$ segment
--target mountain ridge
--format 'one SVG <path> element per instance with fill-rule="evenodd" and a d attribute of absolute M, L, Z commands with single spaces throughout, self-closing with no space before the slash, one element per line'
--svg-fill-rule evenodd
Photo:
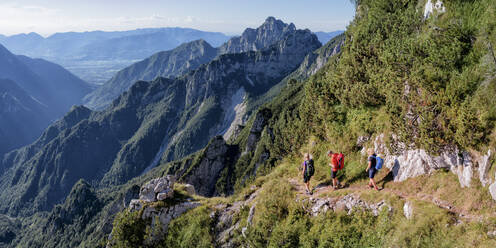
<path fill-rule="evenodd" d="M 174 78 L 197 68 L 202 64 L 206 63 L 223 54 L 227 54 L 254 51 L 267 47 L 280 40 L 285 36 L 296 32 L 296 28 L 293 23 L 287 24 L 273 17 L 269 17 L 256 29 L 247 28 L 241 36 L 232 38 L 221 46 L 217 48 L 213 48 L 208 42 L 199 40 L 184 44 L 172 50 L 163 52 L 159 52 L 144 60 L 134 64 L 120 71 L 111 79 L 98 89 L 90 94 L 85 99 L 85 103 L 88 107 L 100 110 L 107 106 L 112 100 L 125 91 L 137 80 L 151 80 L 158 76 Z M 169 68 L 172 64 L 176 68 Z M 166 67 L 164 63 L 168 63 Z"/>

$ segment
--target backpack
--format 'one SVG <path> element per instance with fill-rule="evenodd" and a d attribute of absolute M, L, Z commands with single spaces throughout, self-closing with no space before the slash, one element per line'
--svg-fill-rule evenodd
<path fill-rule="evenodd" d="M 378 156 L 376 156 L 375 159 L 376 159 L 376 163 L 375 167 L 378 171 L 379 170 L 382 168 L 384 161 L 384 159 Z"/>
<path fill-rule="evenodd" d="M 314 164 L 312 159 L 308 160 L 310 161 L 305 161 L 304 163 L 306 167 L 306 171 L 305 172 L 306 176 L 310 177 L 314 175 L 315 171 Z"/>
<path fill-rule="evenodd" d="M 338 170 L 342 170 L 344 167 L 344 157 L 345 157 L 343 153 L 339 153 L 337 157 L 338 163 Z"/>

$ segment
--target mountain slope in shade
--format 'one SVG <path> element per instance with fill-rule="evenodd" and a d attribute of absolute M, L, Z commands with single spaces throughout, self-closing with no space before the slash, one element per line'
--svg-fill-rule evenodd
<path fill-rule="evenodd" d="M 101 185 L 120 184 L 154 166 L 160 160 L 171 160 L 185 156 L 203 147 L 211 137 L 224 132 L 229 128 L 233 120 L 236 107 L 245 100 L 264 93 L 298 67 L 307 54 L 322 46 L 315 36 L 309 31 L 300 31 L 288 35 L 279 42 L 262 51 L 223 55 L 180 78 L 174 79 L 159 78 L 151 82 L 139 81 L 132 86 L 129 91 L 119 97 L 109 108 L 102 112 L 92 112 L 89 116 L 73 126 L 62 130 L 55 128 L 51 140 L 40 148 L 35 147 L 30 151 L 36 154 L 26 154 L 27 150 L 22 149 L 8 155 L 4 160 L 9 168 L 0 179 L 0 185 L 6 189 L 0 193 L 0 212 L 12 214 L 29 214 L 39 210 L 48 210 L 68 194 L 71 186 L 81 178 L 91 182 L 100 182 Z"/>
<path fill-rule="evenodd" d="M 62 67 L 53 63 L 40 59 L 34 59 L 24 56 L 17 56 L 13 54 L 4 47 L 0 45 L 0 78 L 10 79 L 14 81 L 29 94 L 48 107 L 54 114 L 55 118 L 69 110 L 72 105 L 81 103 L 82 97 L 90 92 L 91 89 L 89 85 L 66 70 Z"/>
<path fill-rule="evenodd" d="M 47 107 L 35 100 L 13 81 L 0 78 L 0 156 L 10 150 L 18 148 L 35 140 L 36 138 L 50 122 L 50 116 Z M 2 166 L 0 166 L 0 175 L 3 170 Z"/>
<path fill-rule="evenodd" d="M 65 113 L 72 105 L 81 104 L 84 96 L 88 94 L 91 90 L 90 86 L 85 82 L 59 65 L 42 59 L 34 59 L 20 55 L 16 57 L 45 82 L 44 86 L 51 90 L 52 97 L 56 100 L 56 104 L 62 108 Z"/>
<path fill-rule="evenodd" d="M 197 68 L 201 65 L 210 62 L 217 54 L 217 50 L 211 46 L 204 40 L 199 40 L 188 43 L 186 43 L 172 50 L 158 53 L 144 60 L 134 64 L 118 72 L 111 80 L 87 96 L 85 98 L 86 105 L 95 109 L 102 109 L 109 104 L 137 81 L 142 80 L 150 81 L 158 77 L 163 77 L 172 78 L 186 73 Z"/>
<path fill-rule="evenodd" d="M 51 92 L 46 86 L 42 79 L 31 70 L 30 70 L 28 66 L 23 63 L 13 54 L 4 47 L 0 45 L 0 78 L 9 79 L 15 82 L 28 94 L 35 98 L 43 104 L 47 106 L 51 105 L 52 101 L 50 96 Z"/>
<path fill-rule="evenodd" d="M 34 59 L 24 56 L 16 56 L 0 45 L 0 79 L 7 79 L 14 82 L 4 84 L 4 104 L 0 110 L 4 114 L 9 115 L 2 119 L 2 129 L 5 139 L 0 148 L 0 154 L 4 153 L 28 144 L 34 141 L 51 122 L 59 118 L 70 109 L 73 105 L 81 103 L 83 96 L 90 92 L 90 88 L 88 84 L 75 76 L 60 66 L 50 62 L 40 59 Z M 17 112 L 12 112 L 13 108 Z M 13 107 L 14 102 L 17 106 Z"/>

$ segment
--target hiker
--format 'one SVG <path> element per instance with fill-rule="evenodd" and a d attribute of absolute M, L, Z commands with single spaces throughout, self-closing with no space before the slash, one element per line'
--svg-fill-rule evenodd
<path fill-rule="evenodd" d="M 331 177 L 333 181 L 333 190 L 338 189 L 340 183 L 337 178 L 337 172 L 343 168 L 344 159 L 344 155 L 341 153 L 334 153 L 334 152 L 330 150 L 327 152 L 327 156 L 332 160 L 329 164 L 331 168 Z"/>
<path fill-rule="evenodd" d="M 369 189 L 370 188 L 373 188 L 378 191 L 380 191 L 379 190 L 374 180 L 374 177 L 378 170 L 377 168 L 376 170 L 376 165 L 377 161 L 375 151 L 374 153 L 374 149 L 370 148 L 367 150 L 369 155 L 368 160 L 368 165 L 366 171 L 367 173 L 368 171 L 368 176 L 370 180 L 368 184 Z"/>
<path fill-rule="evenodd" d="M 303 181 L 306 187 L 306 193 L 311 195 L 312 193 L 313 195 L 313 190 L 310 190 L 310 180 L 313 175 L 315 171 L 314 164 L 314 162 L 309 153 L 305 153 L 304 156 L 304 161 L 302 164 L 302 173 Z"/>

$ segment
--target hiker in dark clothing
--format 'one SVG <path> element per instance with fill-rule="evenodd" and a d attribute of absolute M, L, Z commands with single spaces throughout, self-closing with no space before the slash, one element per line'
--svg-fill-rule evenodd
<path fill-rule="evenodd" d="M 373 149 L 369 147 L 368 152 L 368 156 L 369 154 L 368 161 L 368 165 L 366 171 L 367 173 L 368 171 L 368 176 L 370 180 L 368 184 L 368 185 L 370 188 L 374 188 L 375 190 L 380 191 L 379 190 L 374 180 L 375 175 L 377 171 L 376 166 L 376 154 L 375 154 Z"/>
<path fill-rule="evenodd" d="M 310 154 L 306 153 L 305 153 L 304 157 L 304 161 L 302 164 L 302 173 L 303 181 L 306 187 L 306 192 L 307 194 L 311 194 L 313 193 L 313 189 L 311 192 L 310 187 L 310 180 L 313 175 L 315 171 L 313 159 L 311 158 Z"/>

